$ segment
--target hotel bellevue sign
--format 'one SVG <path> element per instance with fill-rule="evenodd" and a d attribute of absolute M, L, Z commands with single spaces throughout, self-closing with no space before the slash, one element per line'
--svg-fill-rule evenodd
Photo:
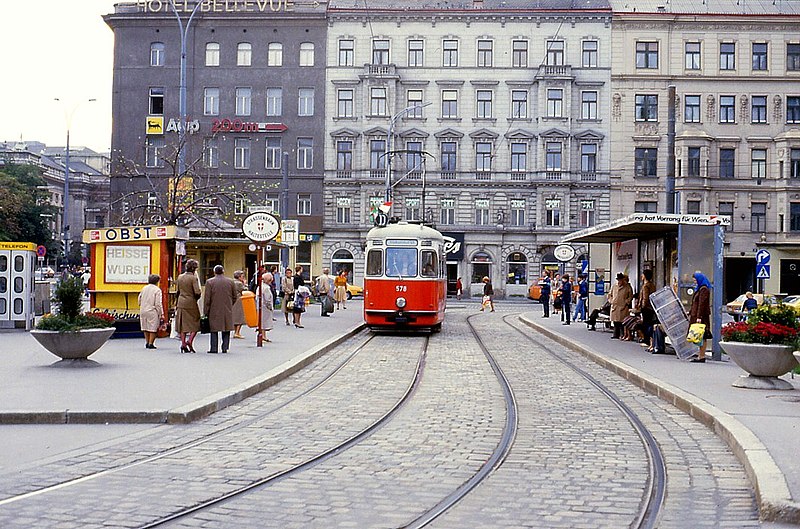
<path fill-rule="evenodd" d="M 170 4 L 174 2 L 175 9 L 179 12 L 191 13 L 199 2 L 199 13 L 225 13 L 252 12 L 273 13 L 295 11 L 295 0 L 140 0 L 135 3 L 139 9 L 145 12 L 173 12 Z M 310 4 L 313 9 L 319 6 L 319 2 L 314 1 Z"/>

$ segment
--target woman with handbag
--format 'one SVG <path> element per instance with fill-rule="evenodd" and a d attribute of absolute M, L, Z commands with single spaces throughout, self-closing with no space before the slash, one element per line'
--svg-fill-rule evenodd
<path fill-rule="evenodd" d="M 267 272 L 262 275 L 262 280 L 259 287 L 258 297 L 261 311 L 261 340 L 264 342 L 272 342 L 267 336 L 267 331 L 273 330 L 273 322 L 274 300 L 271 285 L 273 281 L 273 275 Z"/>
<path fill-rule="evenodd" d="M 281 311 L 285 318 L 285 324 L 288 326 L 292 324 L 289 319 L 289 315 L 293 313 L 294 287 L 294 279 L 292 275 L 292 269 L 287 267 L 284 276 L 281 280 L 281 290 L 283 297 L 281 307 Z"/>
<path fill-rule="evenodd" d="M 185 265 L 185 271 L 177 278 L 177 298 L 175 320 L 175 328 L 181 340 L 181 353 L 195 353 L 193 342 L 196 335 L 200 330 L 200 313 L 198 302 L 201 296 L 201 290 L 196 271 L 199 265 L 195 259 L 188 259 Z"/>
<path fill-rule="evenodd" d="M 691 362 L 698 363 L 705 363 L 706 359 L 705 356 L 707 343 L 707 339 L 712 337 L 710 330 L 710 316 L 711 312 L 710 301 L 710 291 L 712 287 L 711 283 L 705 275 L 698 270 L 693 276 L 696 283 L 696 289 L 692 297 L 689 315 L 689 321 L 690 325 L 696 323 L 705 325 L 704 333 L 700 345 L 697 357 L 692 359 Z"/>
<path fill-rule="evenodd" d="M 148 284 L 143 288 L 138 297 L 138 301 L 140 310 L 140 325 L 146 341 L 145 349 L 155 349 L 157 348 L 154 344 L 159 329 L 164 323 L 163 293 L 158 285 L 161 276 L 152 273 L 148 278 Z"/>

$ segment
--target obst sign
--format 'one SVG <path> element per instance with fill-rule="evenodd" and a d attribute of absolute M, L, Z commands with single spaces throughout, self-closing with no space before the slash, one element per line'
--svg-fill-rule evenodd
<path fill-rule="evenodd" d="M 242 224 L 242 230 L 244 235 L 249 239 L 256 243 L 263 243 L 274 239 L 280 231 L 280 222 L 274 215 L 263 212 L 256 212 L 246 217 Z"/>

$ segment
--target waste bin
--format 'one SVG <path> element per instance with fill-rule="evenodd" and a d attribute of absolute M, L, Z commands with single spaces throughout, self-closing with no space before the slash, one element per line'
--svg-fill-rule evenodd
<path fill-rule="evenodd" d="M 258 312 L 254 293 L 250 291 L 244 291 L 242 294 L 242 305 L 246 323 L 250 328 L 258 328 Z"/>

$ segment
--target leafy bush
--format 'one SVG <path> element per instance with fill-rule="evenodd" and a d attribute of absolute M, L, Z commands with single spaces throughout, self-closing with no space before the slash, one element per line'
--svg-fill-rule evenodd
<path fill-rule="evenodd" d="M 58 315 L 69 323 L 74 323 L 82 311 L 84 289 L 82 281 L 79 277 L 69 277 L 59 282 L 54 293 L 54 300 L 58 307 Z"/>
<path fill-rule="evenodd" d="M 789 345 L 797 349 L 800 344 L 800 323 L 793 308 L 782 304 L 769 306 L 765 305 L 751 311 L 746 322 L 729 323 L 722 328 L 722 337 L 723 341 L 751 343 Z"/>
<path fill-rule="evenodd" d="M 95 312 L 82 313 L 83 297 L 84 288 L 81 279 L 77 277 L 70 277 L 61 281 L 57 286 L 53 299 L 58 309 L 57 314 L 44 315 L 36 325 L 36 329 L 66 332 L 88 329 L 112 327 L 115 319 L 109 313 Z"/>

